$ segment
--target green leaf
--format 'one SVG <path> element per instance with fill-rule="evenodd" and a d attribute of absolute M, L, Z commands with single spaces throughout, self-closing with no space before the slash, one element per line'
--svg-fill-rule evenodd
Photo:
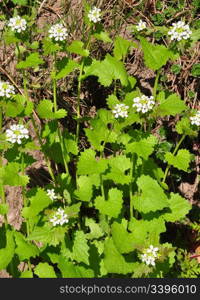
<path fill-rule="evenodd" d="M 144 55 L 145 65 L 149 68 L 155 71 L 160 69 L 160 68 L 166 64 L 169 59 L 176 59 L 177 57 L 178 56 L 174 55 L 172 51 L 167 48 L 163 45 L 154 45 L 148 42 L 145 38 L 141 37 L 140 36 L 140 40 L 143 52 L 144 52 Z"/>
<path fill-rule="evenodd" d="M 55 273 L 54 268 L 47 263 L 46 262 L 44 263 L 40 263 L 35 267 L 34 272 L 39 278 L 55 278 L 57 277 Z"/>
<path fill-rule="evenodd" d="M 75 233 L 73 246 L 72 251 L 73 249 L 73 259 L 77 261 L 78 262 L 82 262 L 89 265 L 89 255 L 88 250 L 89 252 L 89 245 L 88 247 L 86 236 L 83 231 L 76 231 Z"/>
<path fill-rule="evenodd" d="M 168 163 L 169 164 L 180 170 L 187 172 L 189 165 L 191 161 L 192 157 L 190 153 L 187 149 L 182 149 L 178 151 L 177 155 L 173 155 L 172 153 L 168 152 L 165 155 L 165 159 Z"/>
<path fill-rule="evenodd" d="M 135 235 L 127 231 L 123 224 L 120 224 L 116 222 L 114 222 L 111 228 L 112 238 L 117 249 L 120 253 L 129 253 L 133 251 L 134 249 L 135 239 Z"/>
<path fill-rule="evenodd" d="M 73 53 L 86 57 L 89 55 L 89 50 L 82 48 L 84 47 L 84 43 L 82 41 L 76 40 L 72 42 L 70 46 L 67 47 L 67 50 L 71 53 Z"/>
<path fill-rule="evenodd" d="M 159 183 L 164 176 L 164 173 L 161 168 L 160 169 L 156 163 L 155 163 L 153 159 L 149 158 L 148 160 L 142 162 L 143 173 L 144 175 L 148 175 L 155 179 L 156 179 Z"/>
<path fill-rule="evenodd" d="M 35 256 L 39 255 L 39 249 L 34 245 L 27 242 L 24 237 L 20 232 L 15 232 L 15 236 L 14 234 L 16 244 L 17 248 L 16 246 L 15 253 L 20 257 L 18 258 L 22 261 L 30 258 L 31 257 L 37 257 Z"/>
<path fill-rule="evenodd" d="M 44 63 L 44 60 L 40 58 L 39 54 L 36 52 L 37 53 L 32 53 L 24 60 L 26 61 L 23 61 L 19 62 L 16 66 L 17 69 L 21 69 L 32 68 L 30 67 L 34 68 L 38 66 L 39 65 Z"/>
<path fill-rule="evenodd" d="M 77 68 L 79 67 L 79 65 L 76 61 L 69 59 L 65 57 L 64 58 L 57 62 L 57 66 L 58 72 L 56 74 L 55 79 L 57 79 L 57 80 L 65 77 L 72 72 Z"/>
<path fill-rule="evenodd" d="M 108 272 L 108 273 L 125 274 L 132 273 L 134 269 L 135 263 L 126 262 L 124 257 L 120 254 L 116 248 L 112 239 L 108 239 L 105 241 L 104 248 L 104 257 L 103 262 L 105 267 Z"/>
<path fill-rule="evenodd" d="M 76 267 L 73 263 L 68 261 L 65 257 L 61 256 L 60 255 L 59 260 L 58 267 L 60 270 L 62 274 L 62 278 L 79 278 L 81 277 L 79 272 L 78 271 Z"/>
<path fill-rule="evenodd" d="M 6 158 L 8 162 L 16 162 L 20 164 L 21 164 L 22 159 L 20 154 L 18 150 L 17 151 L 15 147 L 11 147 L 13 148 L 9 148 L 4 154 L 5 159 Z M 32 156 L 27 153 L 23 153 L 23 159 L 25 168 L 26 167 L 30 165 L 36 161 Z"/>
<path fill-rule="evenodd" d="M 137 263 L 136 263 L 134 267 L 134 271 L 132 275 L 132 278 L 144 278 L 142 277 L 146 278 L 148 274 L 152 271 L 152 268 L 145 264 Z M 146 275 L 145 277 L 142 275 Z"/>
<path fill-rule="evenodd" d="M 33 274 L 32 271 L 28 270 L 26 271 L 25 271 L 20 274 L 20 278 L 33 278 Z"/>
<path fill-rule="evenodd" d="M 94 148 L 99 151 L 102 151 L 104 147 L 103 148 L 102 142 L 109 143 L 114 143 L 116 140 L 117 139 L 117 135 L 113 130 L 109 130 L 105 121 L 105 120 L 100 119 L 98 116 L 93 120 L 91 120 L 91 127 L 93 128 L 86 128 L 85 131 L 87 137 L 89 141 Z M 111 119 L 112 117 L 110 110 L 109 112 Z M 112 119 L 108 120 L 112 123 Z"/>
<path fill-rule="evenodd" d="M 68 153 L 73 153 L 71 154 L 77 155 L 79 150 L 78 149 L 78 148 L 75 135 L 71 134 L 66 130 L 64 130 L 63 133 L 63 141 L 66 147 L 66 149 Z"/>
<path fill-rule="evenodd" d="M 23 95 L 17 94 L 13 96 L 12 100 L 8 101 L 10 102 L 5 103 L 4 110 L 5 111 L 5 115 L 9 117 L 14 117 L 18 116 L 22 117 L 24 116 L 28 116 L 32 113 L 33 109 L 33 102 L 26 99 Z"/>
<path fill-rule="evenodd" d="M 103 231 L 98 223 L 97 223 L 91 218 L 86 218 L 85 222 L 85 226 L 88 226 L 90 230 L 90 232 L 86 234 L 86 238 L 90 240 L 97 239 L 98 239 L 104 235 Z"/>
<path fill-rule="evenodd" d="M 192 207 L 188 200 L 182 197 L 178 194 L 171 193 L 170 195 L 170 199 L 168 200 L 170 212 L 164 214 L 164 219 L 169 222 L 173 222 L 182 220 L 188 213 Z"/>
<path fill-rule="evenodd" d="M 41 42 L 43 43 L 43 47 L 44 55 L 47 55 L 52 54 L 60 50 L 61 50 L 61 46 L 57 43 L 55 43 L 50 39 L 45 39 Z"/>
<path fill-rule="evenodd" d="M 110 38 L 108 33 L 105 31 L 101 31 L 103 30 L 99 31 L 93 34 L 93 36 L 97 39 L 102 41 L 106 43 L 112 43 L 112 39 Z"/>
<path fill-rule="evenodd" d="M 59 256 L 58 268 L 60 269 L 63 278 L 94 278 L 94 271 L 88 268 L 89 267 L 75 265 L 75 264 L 69 261 L 64 257 L 63 256 Z"/>
<path fill-rule="evenodd" d="M 193 129 L 192 128 L 191 122 L 190 122 L 189 118 L 185 117 L 183 118 L 179 121 L 178 121 L 176 125 L 176 129 L 177 133 L 180 133 L 178 134 L 183 135 L 194 136 L 194 137 L 198 135 L 198 131 Z"/>
<path fill-rule="evenodd" d="M 78 215 L 80 211 L 81 202 L 80 204 L 80 202 L 73 205 L 69 206 L 68 205 L 65 209 L 65 212 L 68 216 L 70 218 L 74 218 L 78 217 Z"/>
<path fill-rule="evenodd" d="M 27 240 L 31 240 L 41 242 L 45 244 L 50 244 L 48 245 L 56 246 L 65 239 L 64 238 L 66 232 L 66 228 L 62 227 L 56 227 L 50 228 L 48 224 L 46 227 L 35 227 L 34 229 L 27 239 Z"/>
<path fill-rule="evenodd" d="M 119 79 L 124 87 L 128 85 L 128 76 L 124 66 L 122 62 L 118 61 L 115 57 L 113 57 L 109 54 L 108 53 L 103 61 L 99 61 L 93 60 L 92 64 L 89 66 L 84 68 L 85 74 L 83 75 L 83 79 L 84 79 L 89 76 L 97 76 L 100 83 L 101 84 L 105 86 L 109 86 L 111 85 L 113 80 L 115 80 Z"/>
<path fill-rule="evenodd" d="M 79 175 L 83 175 L 98 174 L 102 173 L 106 170 L 107 166 L 107 161 L 104 159 L 102 159 L 96 160 L 95 155 L 95 151 L 91 149 L 87 149 L 83 152 L 81 152 L 77 166 L 77 174 Z"/>
<path fill-rule="evenodd" d="M 173 94 L 168 97 L 168 98 L 163 100 L 160 104 L 155 110 L 156 117 L 157 116 L 166 116 L 170 115 L 174 116 L 181 113 L 185 110 L 187 109 L 187 107 L 184 102 L 184 101 L 180 99 L 178 95 L 174 94 Z"/>
<path fill-rule="evenodd" d="M 112 110 L 116 104 L 120 104 L 121 103 L 116 96 L 117 95 L 112 94 L 111 96 L 110 94 L 106 100 L 108 107 Z"/>
<path fill-rule="evenodd" d="M 3 35 L 3 39 L 7 45 L 14 44 L 21 42 L 20 38 L 17 37 L 15 33 L 16 32 L 14 32 L 10 30 L 6 31 L 5 31 Z"/>
<path fill-rule="evenodd" d="M 45 243 L 45 244 L 49 242 L 50 238 L 51 229 L 50 227 L 46 228 L 48 227 L 37 227 L 37 225 L 27 238 L 28 242 L 29 240 L 32 241 L 36 241 L 40 242 Z"/>
<path fill-rule="evenodd" d="M 29 1 L 25 0 L 12 0 L 13 3 L 19 5 L 24 6 L 22 5 L 27 5 L 27 2 Z"/>
<path fill-rule="evenodd" d="M 55 112 L 51 111 L 53 110 L 53 103 L 49 100 L 41 100 L 37 107 L 37 111 L 39 115 L 41 118 L 52 119 L 58 119 L 63 118 L 67 115 L 67 111 L 63 109 L 60 109 Z"/>
<path fill-rule="evenodd" d="M 140 212 L 147 213 L 153 211 L 162 210 L 163 208 L 168 206 L 167 197 L 162 189 L 156 180 L 153 179 L 149 176 L 142 175 L 137 181 L 137 184 L 140 191 L 141 189 L 141 195 L 135 196 L 133 201 L 135 209 L 136 209 Z"/>
<path fill-rule="evenodd" d="M 21 114 L 24 109 L 23 103 L 20 102 L 22 101 L 17 101 L 16 97 L 15 99 L 12 100 L 7 103 L 6 102 L 5 109 L 5 115 L 8 117 L 15 117 Z"/>
<path fill-rule="evenodd" d="M 162 216 L 159 218 L 154 218 L 150 220 L 142 220 L 144 219 L 139 220 L 132 218 L 129 224 L 129 231 L 131 231 L 134 238 L 134 240 L 132 237 L 132 247 L 140 250 L 146 247 L 149 247 L 150 244 L 154 245 L 158 245 L 160 240 L 160 233 L 164 232 L 166 231 L 165 222 Z"/>
<path fill-rule="evenodd" d="M 136 78 L 132 76 L 128 76 L 129 85 L 132 90 L 135 86 L 137 82 L 137 79 Z"/>
<path fill-rule="evenodd" d="M 40 188 L 36 189 L 34 189 L 35 193 L 33 196 L 29 197 L 30 204 L 29 207 L 27 207 L 23 208 L 22 213 L 22 215 L 26 218 L 32 218 L 36 216 L 47 207 L 48 207 L 50 203 L 52 203 L 51 199 L 48 196 L 46 192 Z"/>
<path fill-rule="evenodd" d="M 9 208 L 8 204 L 0 204 L 0 215 L 4 215 L 8 213 Z"/>
<path fill-rule="evenodd" d="M 9 230 L 7 230 L 6 233 L 6 247 L 1 249 L 0 250 L 0 270 L 6 269 L 6 268 L 11 261 L 14 255 L 15 245 L 13 236 L 13 232 Z"/>
<path fill-rule="evenodd" d="M 90 177 L 86 176 L 80 176 L 77 180 L 78 189 L 74 192 L 75 195 L 79 200 L 89 202 L 91 200 L 93 193 L 93 185 L 91 181 Z"/>
<path fill-rule="evenodd" d="M 143 135 L 143 138 L 141 135 L 141 137 L 136 135 L 136 140 L 139 140 L 137 141 L 131 142 L 126 145 L 126 153 L 135 153 L 139 156 L 147 160 L 149 156 L 153 153 L 155 145 L 158 143 L 158 139 L 153 135 Z"/>
<path fill-rule="evenodd" d="M 192 67 L 191 74 L 196 77 L 200 77 L 200 64 L 198 63 L 199 64 L 194 64 Z"/>
<path fill-rule="evenodd" d="M 117 155 L 119 156 L 109 158 L 108 163 L 108 164 L 110 167 L 109 172 L 106 173 L 103 177 L 104 180 L 108 179 L 112 180 L 116 183 L 123 184 L 129 184 L 131 180 L 131 174 L 125 175 L 125 172 L 131 168 L 131 162 L 129 158 L 128 158 L 124 155 Z"/>
<path fill-rule="evenodd" d="M 1 179 L 4 185 L 17 186 L 25 186 L 27 185 L 29 181 L 29 177 L 26 175 L 21 175 L 20 172 L 20 167 L 21 167 L 19 163 L 11 162 L 4 166 L 5 167 L 0 168 L 0 181 Z"/>
<path fill-rule="evenodd" d="M 119 36 L 117 36 L 114 42 L 114 51 L 113 49 L 114 57 L 118 60 L 120 60 L 125 58 L 131 45 L 133 44 L 132 42 L 123 38 Z"/>
<path fill-rule="evenodd" d="M 95 202 L 95 208 L 99 210 L 101 214 L 103 214 L 107 215 L 111 217 L 117 218 L 121 211 L 123 202 L 122 195 L 123 195 L 122 191 L 121 191 L 116 188 L 113 188 L 109 190 L 108 195 L 108 200 L 103 200 L 105 199 L 101 196 L 96 197 Z"/>

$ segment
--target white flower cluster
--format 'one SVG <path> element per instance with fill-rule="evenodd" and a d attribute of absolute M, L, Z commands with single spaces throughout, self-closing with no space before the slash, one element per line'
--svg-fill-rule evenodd
<path fill-rule="evenodd" d="M 173 23 L 171 29 L 168 33 L 168 35 L 170 35 L 171 40 L 175 40 L 180 41 L 183 39 L 185 40 L 190 38 L 190 36 L 192 33 L 192 32 L 189 27 L 189 25 L 187 25 L 182 21 L 178 21 L 177 23 Z"/>
<path fill-rule="evenodd" d="M 116 104 L 113 110 L 112 111 L 113 115 L 114 113 L 115 118 L 121 117 L 123 118 L 127 118 L 128 116 L 128 112 L 129 106 L 127 106 L 124 104 Z"/>
<path fill-rule="evenodd" d="M 195 125 L 200 126 L 200 111 L 198 111 L 194 116 L 190 117 L 191 123 L 193 125 Z"/>
<path fill-rule="evenodd" d="M 54 189 L 47 189 L 47 194 L 52 201 L 57 199 L 57 197 L 55 193 Z"/>
<path fill-rule="evenodd" d="M 89 11 L 88 16 L 89 20 L 92 22 L 96 23 L 100 21 L 101 21 L 101 10 L 99 8 L 95 7 L 94 7 Z"/>
<path fill-rule="evenodd" d="M 21 16 L 17 16 L 12 18 L 11 18 L 8 23 L 8 25 L 11 29 L 13 31 L 17 31 L 15 32 L 21 33 L 21 32 L 26 30 L 27 24 L 26 20 L 20 17 Z"/>
<path fill-rule="evenodd" d="M 6 140 L 14 144 L 15 143 L 21 144 L 22 143 L 22 139 L 27 139 L 29 138 L 28 131 L 24 126 L 25 125 L 12 125 L 9 127 L 11 128 L 6 130 Z"/>
<path fill-rule="evenodd" d="M 50 220 L 50 221 L 53 225 L 54 226 L 58 225 L 62 225 L 66 223 L 68 223 L 69 220 L 68 219 L 67 213 L 66 215 L 64 211 L 62 208 L 59 208 L 57 211 Z"/>
<path fill-rule="evenodd" d="M 51 27 L 48 32 L 49 32 L 49 37 L 55 39 L 55 41 L 62 41 L 66 39 L 68 35 L 67 29 L 61 24 L 57 24 L 52 26 Z"/>
<path fill-rule="evenodd" d="M 140 20 L 138 24 L 136 26 L 137 31 L 141 31 L 145 29 L 146 29 L 147 25 L 146 22 L 145 22 L 141 20 Z"/>
<path fill-rule="evenodd" d="M 0 97 L 4 97 L 9 98 L 16 93 L 15 92 L 15 91 L 13 86 L 8 83 L 10 82 L 4 82 L 0 81 Z"/>
<path fill-rule="evenodd" d="M 159 249 L 157 247 L 153 247 L 151 244 L 149 248 L 144 250 L 143 254 L 141 256 L 142 262 L 144 262 L 148 265 L 156 266 L 155 265 L 155 261 L 158 256 L 157 252 L 158 252 Z"/>
<path fill-rule="evenodd" d="M 149 96 L 142 95 L 142 96 L 134 98 L 133 101 L 133 107 L 136 108 L 137 112 L 140 112 L 145 113 L 151 110 L 152 110 L 153 107 L 155 103 L 153 96 L 147 97 Z"/>

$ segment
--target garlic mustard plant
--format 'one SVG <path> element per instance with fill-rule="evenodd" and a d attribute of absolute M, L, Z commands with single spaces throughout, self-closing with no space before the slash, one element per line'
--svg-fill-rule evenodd
<path fill-rule="evenodd" d="M 9 129 L 6 130 L 6 137 L 7 141 L 8 141 L 14 144 L 14 143 L 21 144 L 23 139 L 27 139 L 29 138 L 29 134 L 28 130 L 23 126 L 25 125 L 17 125 L 13 124 L 15 125 L 11 125 Z"/>
<path fill-rule="evenodd" d="M 12 31 L 14 31 L 18 33 L 20 33 L 26 30 L 27 26 L 27 24 L 26 20 L 20 17 L 21 16 L 15 16 L 17 17 L 10 18 L 9 23 L 8 21 L 8 25 Z"/>
<path fill-rule="evenodd" d="M 145 262 L 145 264 L 155 266 L 155 262 L 158 257 L 158 249 L 159 251 L 158 247 L 153 247 L 151 244 L 150 247 L 144 250 L 142 256 L 141 254 L 141 258 L 142 262 Z"/>
<path fill-rule="evenodd" d="M 88 16 L 89 20 L 94 23 L 96 23 L 100 21 L 101 21 L 101 9 L 97 8 L 98 7 L 94 7 L 89 11 Z"/>
<path fill-rule="evenodd" d="M 152 96 L 149 97 L 145 95 L 144 95 L 137 97 L 133 99 L 133 105 L 132 105 L 135 109 L 136 107 L 137 112 L 141 112 L 144 113 L 148 112 L 153 109 L 153 107 L 155 104 L 154 97 Z"/>
<path fill-rule="evenodd" d="M 57 199 L 57 197 L 55 193 L 55 190 L 53 189 L 47 189 L 47 194 L 50 198 L 52 201 Z"/>
<path fill-rule="evenodd" d="M 195 125 L 200 126 L 200 111 L 198 111 L 194 116 L 190 117 L 191 123 L 193 125 Z"/>
<path fill-rule="evenodd" d="M 67 36 L 68 38 L 68 33 L 66 28 L 61 24 L 56 24 L 52 26 L 51 27 L 49 30 L 49 36 L 50 38 L 55 40 L 56 41 L 62 41 L 66 40 Z"/>
<path fill-rule="evenodd" d="M 55 213 L 52 218 L 51 217 L 49 221 L 53 224 L 53 226 L 61 225 L 61 226 L 69 222 L 67 214 L 66 214 L 62 208 L 59 208 Z"/>
<path fill-rule="evenodd" d="M 181 189 L 182 178 L 190 180 L 191 174 L 198 176 L 195 157 L 198 153 L 198 138 L 200 122 L 199 101 L 199 86 L 198 41 L 199 33 L 197 15 L 194 2 L 190 10 L 172 1 L 158 1 L 155 14 L 153 9 L 146 17 L 147 5 L 138 5 L 143 20 L 148 20 L 148 24 L 138 18 L 138 10 L 116 2 L 112 7 L 112 2 L 83 0 L 80 10 L 63 5 L 57 10 L 50 10 L 50 1 L 34 1 L 20 0 L 0 1 L 1 21 L 7 20 L 1 34 L 0 126 L 0 272 L 5 269 L 9 277 L 50 278 L 62 277 L 119 278 L 163 278 L 187 276 L 199 277 L 199 263 L 186 249 L 182 262 L 178 251 L 189 244 L 184 239 L 186 231 L 196 237 L 199 231 L 196 211 Z M 175 12 L 177 6 L 190 26 L 182 21 L 175 23 L 177 16 Z M 16 221 L 10 218 L 13 208 L 18 210 Z M 22 18 L 17 16 L 10 19 L 9 13 L 27 14 Z M 17 192 L 17 197 L 10 197 L 12 186 Z M 193 196 L 195 201 L 199 187 L 194 186 Z M 48 24 L 42 27 L 46 18 L 48 13 Z M 92 1 L 101 8 L 91 7 Z M 177 233 L 176 237 L 172 234 L 171 227 Z"/>
<path fill-rule="evenodd" d="M 113 110 L 112 111 L 113 115 L 114 113 L 115 118 L 119 118 L 119 117 L 123 118 L 127 118 L 128 116 L 128 112 L 129 106 L 126 105 L 121 103 L 122 104 L 116 104 Z"/>
<path fill-rule="evenodd" d="M 177 23 L 173 23 L 171 28 L 169 32 L 168 30 L 168 36 L 169 34 L 171 41 L 176 40 L 178 41 L 185 40 L 189 39 L 192 33 L 192 31 L 190 29 L 189 25 L 182 21 L 178 21 Z"/>
<path fill-rule="evenodd" d="M 13 86 L 8 82 L 6 82 L 0 81 L 0 97 L 2 97 L 11 98 L 14 94 L 15 96 L 15 90 Z"/>
<path fill-rule="evenodd" d="M 136 26 L 137 31 L 141 31 L 147 28 L 147 26 L 146 22 L 145 22 L 141 20 L 140 20 L 138 24 Z"/>

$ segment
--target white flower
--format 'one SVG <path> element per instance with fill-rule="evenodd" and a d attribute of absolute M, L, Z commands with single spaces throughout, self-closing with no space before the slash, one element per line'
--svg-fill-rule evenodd
<path fill-rule="evenodd" d="M 67 29 L 61 24 L 57 24 L 52 26 L 51 27 L 48 32 L 49 32 L 49 37 L 55 39 L 55 41 L 62 41 L 66 39 L 68 35 Z"/>
<path fill-rule="evenodd" d="M 47 194 L 52 201 L 57 199 L 57 197 L 55 193 L 54 189 L 47 189 Z"/>
<path fill-rule="evenodd" d="M 0 97 L 4 97 L 9 98 L 16 93 L 15 92 L 15 91 L 13 86 L 8 83 L 10 82 L 4 82 L 0 81 Z"/>
<path fill-rule="evenodd" d="M 101 19 L 100 17 L 101 15 L 101 10 L 99 8 L 95 7 L 94 7 L 89 11 L 88 16 L 89 20 L 92 22 L 96 23 L 102 20 Z"/>
<path fill-rule="evenodd" d="M 11 128 L 6 130 L 6 140 L 14 144 L 15 143 L 21 144 L 22 143 L 22 139 L 27 139 L 29 138 L 28 131 L 24 126 L 25 125 L 12 125 L 9 127 Z"/>
<path fill-rule="evenodd" d="M 129 106 L 127 106 L 124 104 L 116 104 L 113 110 L 112 111 L 113 115 L 114 113 L 115 118 L 121 117 L 123 118 L 127 118 L 128 116 L 128 112 Z"/>
<path fill-rule="evenodd" d="M 155 103 L 153 96 L 147 97 L 149 96 L 142 95 L 142 96 L 134 98 L 133 101 L 133 107 L 135 107 L 138 113 L 139 112 L 145 113 L 151 110 L 152 110 L 153 107 Z"/>
<path fill-rule="evenodd" d="M 14 17 L 10 19 L 8 25 L 11 29 L 13 31 L 15 31 L 19 33 L 26 30 L 27 24 L 26 20 L 22 18 L 19 16 L 15 17 Z"/>
<path fill-rule="evenodd" d="M 168 33 L 168 36 L 169 34 L 172 41 L 174 40 L 181 41 L 183 39 L 185 40 L 190 38 L 190 36 L 192 33 L 192 32 L 189 27 L 189 25 L 187 25 L 182 21 L 178 21 L 177 23 L 173 23 L 171 29 Z"/>
<path fill-rule="evenodd" d="M 157 247 L 153 247 L 151 244 L 149 248 L 144 250 L 142 256 L 141 254 L 141 258 L 142 262 L 144 262 L 148 265 L 156 266 L 155 265 L 155 261 L 158 256 L 157 252 L 158 252 L 159 249 Z"/>
<path fill-rule="evenodd" d="M 146 29 L 147 25 L 146 22 L 145 22 L 141 20 L 140 20 L 138 24 L 136 26 L 137 31 L 141 31 L 145 29 Z"/>
<path fill-rule="evenodd" d="M 200 126 L 200 111 L 198 111 L 194 116 L 190 117 L 191 123 L 193 125 L 195 125 Z"/>
<path fill-rule="evenodd" d="M 67 213 L 66 215 L 64 211 L 62 208 L 59 208 L 57 211 L 49 221 L 54 225 L 52 226 L 60 225 L 64 225 L 62 224 L 68 223 L 69 220 L 68 219 Z"/>

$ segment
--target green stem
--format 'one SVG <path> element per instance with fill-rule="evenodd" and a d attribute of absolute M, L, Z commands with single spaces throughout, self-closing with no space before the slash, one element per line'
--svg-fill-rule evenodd
<path fill-rule="evenodd" d="M 26 196 L 25 188 L 26 187 L 22 186 L 22 191 L 23 203 L 24 207 L 27 207 L 28 205 L 27 197 Z M 21 171 L 23 176 L 25 175 L 25 171 L 24 158 L 24 154 L 22 151 L 21 156 Z M 30 221 L 26 220 L 26 231 L 27 237 L 28 237 L 30 233 L 30 229 L 29 222 Z M 27 260 L 29 269 L 31 272 L 31 264 L 29 259 Z"/>
<path fill-rule="evenodd" d="M 1 106 L 0 108 L 0 132 L 2 130 L 3 122 L 3 111 Z"/>
<path fill-rule="evenodd" d="M 62 137 L 61 131 L 59 127 L 58 120 L 57 122 L 57 127 L 59 140 L 61 148 L 62 154 L 65 170 L 66 173 L 69 174 L 69 171 L 66 159 L 65 152 L 66 154 L 66 149 L 63 138 Z M 55 77 L 56 71 L 56 54 L 54 54 L 54 61 L 53 78 L 53 98 L 54 108 L 54 112 L 57 112 L 57 82 Z"/>
<path fill-rule="evenodd" d="M 24 154 L 22 151 L 21 156 L 21 171 L 23 176 L 25 175 L 25 171 L 24 160 Z M 25 194 L 25 189 L 23 185 L 22 187 L 22 191 L 23 201 L 24 207 L 27 207 L 28 206 L 28 202 Z M 29 234 L 29 223 L 27 219 L 26 224 L 27 237 Z"/>
<path fill-rule="evenodd" d="M 130 168 L 131 181 L 129 185 L 129 189 L 130 205 L 130 222 L 133 217 L 137 218 L 137 211 L 134 212 L 134 208 L 133 195 L 133 187 L 134 179 L 134 175 L 136 160 L 137 157 L 136 154 L 132 154 L 131 157 L 131 170 Z"/>
<path fill-rule="evenodd" d="M 81 63 L 79 77 L 78 75 L 78 80 L 77 97 L 77 122 L 76 133 L 76 137 L 77 145 L 79 141 L 80 125 L 80 104 L 81 100 L 80 96 L 81 94 L 81 90 L 82 76 L 85 62 L 85 58 L 83 58 Z M 89 35 L 88 40 L 86 44 L 86 50 L 88 49 L 90 44 L 92 32 L 90 32 Z"/>
<path fill-rule="evenodd" d="M 3 179 L 1 182 L 1 194 L 2 204 L 6 204 L 5 189 L 4 191 Z M 1 106 L 0 108 L 0 132 L 1 134 L 3 123 L 3 111 Z M 2 151 L 1 153 L 0 151 L 0 168 L 3 167 Z M 5 226 L 7 227 L 8 222 L 7 221 L 7 214 L 5 214 L 4 217 Z"/>
<path fill-rule="evenodd" d="M 156 77 L 153 90 L 153 94 L 154 100 L 156 97 L 158 85 L 158 82 L 160 74 L 160 71 L 158 71 L 156 75 Z"/>
<path fill-rule="evenodd" d="M 44 155 L 44 157 L 46 164 L 48 168 L 49 173 L 55 185 L 56 185 L 56 181 L 53 171 L 51 167 L 51 164 L 46 154 L 45 155 L 45 151 L 43 151 Z M 41 148 L 43 147 L 43 143 L 41 138 L 40 135 L 38 128 L 32 115 L 31 117 L 32 122 L 36 135 L 38 140 Z"/>
<path fill-rule="evenodd" d="M 180 146 L 184 139 L 185 139 L 186 135 L 183 135 L 177 144 L 172 154 L 175 155 L 176 155 L 177 152 Z M 171 166 L 171 165 L 168 164 L 166 169 L 164 175 L 162 182 L 164 183 L 166 180 L 169 170 Z"/>
<path fill-rule="evenodd" d="M 81 85 L 82 77 L 84 66 L 84 59 L 83 59 L 81 64 L 80 71 L 78 79 L 78 83 L 77 100 L 77 122 L 76 135 L 76 139 L 78 145 L 79 139 L 80 123 L 80 105 Z"/>

